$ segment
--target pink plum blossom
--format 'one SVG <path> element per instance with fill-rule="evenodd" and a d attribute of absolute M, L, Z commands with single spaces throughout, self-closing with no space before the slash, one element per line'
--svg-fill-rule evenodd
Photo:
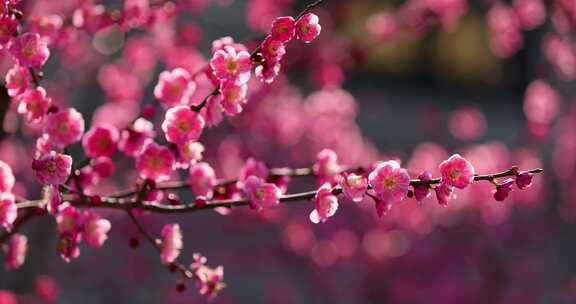
<path fill-rule="evenodd" d="M 12 292 L 8 290 L 0 290 L 0 303 L 7 304 L 18 304 L 17 296 Z"/>
<path fill-rule="evenodd" d="M 84 132 L 85 124 L 82 114 L 73 108 L 67 108 L 54 113 L 49 113 L 46 117 L 44 124 L 44 131 L 50 138 L 50 143 L 54 146 L 62 148 L 78 141 L 81 139 Z"/>
<path fill-rule="evenodd" d="M 32 79 L 29 68 L 19 65 L 14 65 L 6 74 L 5 78 L 6 86 L 9 96 L 14 97 L 18 96 L 20 94 L 24 93 L 28 88 Z"/>
<path fill-rule="evenodd" d="M 458 154 L 453 154 L 449 159 L 444 161 L 439 165 L 439 169 L 442 175 L 442 182 L 460 189 L 463 189 L 473 182 L 475 173 L 475 169 L 470 162 L 462 157 Z"/>
<path fill-rule="evenodd" d="M 26 236 L 21 234 L 14 234 L 11 238 L 5 250 L 5 266 L 6 270 L 13 270 L 18 268 L 24 264 L 26 256 L 28 247 L 28 241 Z"/>
<path fill-rule="evenodd" d="M 162 241 L 161 260 L 163 264 L 169 264 L 175 261 L 180 254 L 183 246 L 182 235 L 179 224 L 166 224 L 162 229 L 161 233 L 162 237 Z"/>
<path fill-rule="evenodd" d="M 14 222 L 17 217 L 17 207 L 15 203 L 15 199 L 13 194 L 6 192 L 2 192 L 0 195 L 0 223 L 6 230 L 10 231 Z"/>
<path fill-rule="evenodd" d="M 233 116 L 242 112 L 243 106 L 246 102 L 247 89 L 247 85 L 244 83 L 239 84 L 232 81 L 225 81 L 221 87 L 222 97 L 221 101 L 221 105 L 224 111 L 228 115 Z"/>
<path fill-rule="evenodd" d="M 516 177 L 516 184 L 519 189 L 523 190 L 529 188 L 532 184 L 532 182 L 534 174 L 530 172 L 524 171 L 525 172 L 520 172 Z"/>
<path fill-rule="evenodd" d="M 203 266 L 196 270 L 195 274 L 197 278 L 196 283 L 198 289 L 200 294 L 206 296 L 210 299 L 215 297 L 218 293 L 221 290 L 226 286 L 223 282 L 224 270 L 222 266 L 219 266 L 215 268 L 211 268 L 206 266 Z"/>
<path fill-rule="evenodd" d="M 111 223 L 106 219 L 101 218 L 95 212 L 86 211 L 83 215 L 83 226 L 82 235 L 87 244 L 94 247 L 101 247 L 107 239 L 107 234 L 111 228 Z"/>
<path fill-rule="evenodd" d="M 317 224 L 321 222 L 325 222 L 331 217 L 335 214 L 338 208 L 338 201 L 336 196 L 332 192 L 332 186 L 328 183 L 324 183 L 317 191 L 314 200 L 315 205 L 315 209 L 311 212 L 309 217 L 312 223 Z"/>
<path fill-rule="evenodd" d="M 261 81 L 268 84 L 272 83 L 278 75 L 280 71 L 281 67 L 279 58 L 269 58 L 255 68 L 255 76 Z"/>
<path fill-rule="evenodd" d="M 415 185 L 414 187 L 413 185 L 414 191 L 414 196 L 416 200 L 420 202 L 431 195 L 430 186 L 426 185 Z M 432 176 L 429 171 L 425 170 L 418 177 L 419 180 L 423 181 L 427 181 L 432 179 Z"/>
<path fill-rule="evenodd" d="M 12 16 L 7 14 L 3 14 L 0 18 L 0 44 L 4 44 L 10 41 L 10 40 L 16 32 L 18 25 L 18 20 Z"/>
<path fill-rule="evenodd" d="M 115 165 L 111 158 L 103 156 L 94 159 L 91 166 L 95 174 L 100 178 L 106 178 L 111 177 L 114 173 L 115 169 Z"/>
<path fill-rule="evenodd" d="M 399 27 L 397 18 L 391 13 L 384 12 L 375 14 L 369 17 L 366 23 L 366 27 L 369 34 L 379 41 L 386 42 L 391 40 L 396 37 L 399 31 Z"/>
<path fill-rule="evenodd" d="M 217 181 L 215 173 L 212 167 L 208 163 L 204 162 L 200 162 L 192 165 L 189 170 L 189 183 L 191 188 L 193 192 L 196 196 L 203 196 L 208 198 L 212 197 L 213 189 L 216 185 Z"/>
<path fill-rule="evenodd" d="M 59 190 L 57 185 L 49 185 L 44 187 L 43 192 L 43 200 L 45 201 L 46 205 L 46 210 L 47 210 L 49 214 L 54 215 L 58 212 L 59 208 L 59 207 L 62 203 L 62 196 Z"/>
<path fill-rule="evenodd" d="M 190 98 L 196 89 L 196 85 L 194 81 L 192 81 L 191 76 L 185 69 L 177 68 L 171 71 L 165 71 L 160 74 L 158 82 L 154 89 L 154 95 L 161 103 L 164 107 L 170 107 L 182 104 L 188 105 L 190 102 Z"/>
<path fill-rule="evenodd" d="M 351 200 L 355 202 L 361 202 L 365 196 L 368 186 L 368 181 L 364 176 L 353 173 L 348 174 L 343 172 L 339 178 L 339 184 L 342 188 L 344 195 Z"/>
<path fill-rule="evenodd" d="M 155 134 L 154 129 L 154 125 L 149 121 L 143 118 L 138 118 L 134 123 L 131 128 L 129 128 L 122 130 L 118 144 L 118 149 L 124 153 L 129 156 L 135 156 L 139 154 L 147 141 L 151 139 Z"/>
<path fill-rule="evenodd" d="M 504 201 L 509 195 L 513 190 L 514 180 L 514 179 L 509 178 L 504 181 L 496 186 L 496 190 L 494 192 L 494 199 L 498 201 Z"/>
<path fill-rule="evenodd" d="M 558 115 L 560 108 L 560 99 L 558 94 L 554 88 L 544 80 L 540 79 L 532 81 L 526 90 L 524 101 L 524 112 L 529 121 L 542 124 L 548 124 Z"/>
<path fill-rule="evenodd" d="M 91 127 L 86 133 L 83 138 L 82 143 L 85 152 L 87 156 L 92 157 L 106 156 L 108 157 L 113 155 L 116 150 L 116 146 L 119 139 L 119 133 L 117 128 L 109 124 L 100 124 Z"/>
<path fill-rule="evenodd" d="M 69 262 L 73 258 L 77 258 L 80 253 L 79 244 L 81 240 L 82 218 L 82 213 L 74 207 L 67 203 L 60 205 L 60 210 L 56 217 L 57 228 L 60 234 L 57 249 L 61 257 L 65 262 Z"/>
<path fill-rule="evenodd" d="M 294 18 L 290 16 L 283 17 L 279 17 L 274 20 L 271 27 L 270 34 L 273 38 L 280 41 L 284 43 L 290 41 L 295 35 L 295 28 L 296 24 Z"/>
<path fill-rule="evenodd" d="M 73 258 L 78 258 L 80 254 L 80 249 L 79 245 L 81 240 L 81 234 L 77 232 L 66 232 L 60 234 L 57 247 L 57 251 L 62 259 L 68 264 Z"/>
<path fill-rule="evenodd" d="M 375 192 L 379 199 L 383 201 L 383 203 L 388 204 L 399 202 L 403 200 L 408 193 L 410 182 L 410 177 L 407 171 L 399 166 L 397 161 L 392 160 L 383 162 L 377 165 L 375 169 L 368 176 L 369 184 Z"/>
<path fill-rule="evenodd" d="M 26 90 L 25 92 L 18 96 L 19 105 L 18 108 L 18 113 L 25 115 L 28 122 L 30 123 L 34 122 L 38 122 L 42 120 L 46 114 L 51 104 L 51 99 L 47 97 L 45 89 L 41 87 L 37 87 L 35 88 Z"/>
<path fill-rule="evenodd" d="M 317 161 L 314 163 L 313 168 L 314 174 L 320 179 L 321 183 L 327 182 L 334 183 L 336 176 L 340 173 L 341 169 L 340 165 L 338 163 L 338 157 L 336 153 L 332 150 L 328 149 L 324 149 L 318 153 L 317 157 Z"/>
<path fill-rule="evenodd" d="M 535 29 L 544 23 L 546 19 L 546 8 L 544 2 L 541 0 L 514 0 L 513 5 L 520 22 L 523 28 L 527 30 Z"/>
<path fill-rule="evenodd" d="M 296 35 L 298 39 L 306 43 L 309 43 L 316 38 L 320 34 L 321 30 L 321 26 L 319 23 L 319 18 L 316 14 L 312 13 L 307 13 L 301 18 L 297 21 L 296 26 Z"/>
<path fill-rule="evenodd" d="M 240 43 L 235 42 L 233 38 L 229 36 L 225 36 L 215 40 L 212 43 L 212 52 L 215 52 L 219 50 L 224 50 L 226 46 L 229 46 L 233 48 L 238 52 L 243 51 L 247 51 L 247 50 L 246 46 Z"/>
<path fill-rule="evenodd" d="M 275 38 L 271 36 L 269 36 L 264 39 L 261 46 L 262 48 L 262 53 L 265 58 L 271 58 L 282 57 L 285 55 L 286 51 L 284 44 L 282 41 Z"/>
<path fill-rule="evenodd" d="M 241 83 L 245 83 L 250 79 L 251 65 L 250 53 L 243 51 L 236 52 L 238 51 L 230 46 L 225 46 L 224 48 L 216 51 L 210 61 L 210 65 L 216 77 L 221 80 L 230 80 L 237 81 Z"/>
<path fill-rule="evenodd" d="M 164 132 L 168 142 L 179 144 L 191 140 L 197 140 L 200 136 L 205 125 L 205 122 L 202 116 L 197 113 L 186 106 L 177 106 L 169 109 L 166 113 L 165 118 L 162 124 L 162 129 Z"/>
<path fill-rule="evenodd" d="M 194 164 L 201 160 L 202 160 L 204 150 L 205 150 L 204 146 L 200 143 L 193 140 L 190 140 L 185 142 L 178 145 L 178 165 L 180 168 L 187 169 L 192 164 Z"/>
<path fill-rule="evenodd" d="M 207 296 L 211 298 L 215 297 L 219 291 L 223 289 L 226 286 L 223 282 L 223 278 L 224 274 L 222 265 L 215 268 L 211 268 L 205 265 L 207 258 L 196 252 L 193 256 L 193 262 L 190 266 L 196 280 L 196 285 L 199 290 L 200 294 Z"/>
<path fill-rule="evenodd" d="M 445 206 L 447 205 L 449 200 L 453 197 L 454 187 L 449 185 L 445 183 L 441 183 L 441 184 L 435 187 L 434 190 L 435 190 L 437 199 L 440 205 Z"/>
<path fill-rule="evenodd" d="M 214 95 L 211 95 L 207 100 L 206 106 L 200 111 L 203 116 L 207 126 L 211 127 L 216 126 L 222 122 L 223 118 L 221 100 L 222 102 L 222 94 L 218 94 Z"/>
<path fill-rule="evenodd" d="M 243 183 L 244 191 L 246 195 L 250 201 L 250 207 L 255 210 L 259 210 L 263 208 L 273 207 L 279 204 L 279 198 L 281 195 L 281 191 L 275 184 L 271 183 L 266 183 L 260 178 L 251 174 Z"/>
<path fill-rule="evenodd" d="M 76 208 L 68 203 L 64 203 L 60 205 L 59 212 L 56 217 L 56 221 L 58 230 L 61 234 L 66 233 L 73 233 L 75 234 L 80 232 L 82 225 L 82 213 Z"/>
<path fill-rule="evenodd" d="M 9 48 L 11 54 L 20 65 L 32 68 L 41 68 L 46 62 L 50 55 L 50 51 L 45 40 L 41 38 L 39 34 L 27 32 L 11 40 Z"/>
<path fill-rule="evenodd" d="M 142 152 L 137 156 L 136 163 L 136 167 L 141 178 L 148 179 L 158 182 L 169 179 L 174 170 L 175 162 L 175 157 L 171 150 L 167 147 L 159 145 L 153 142 L 150 142 L 144 147 Z"/>
<path fill-rule="evenodd" d="M 41 183 L 45 185 L 59 185 L 65 183 L 70 175 L 72 166 L 72 159 L 69 155 L 58 153 L 52 150 L 51 152 L 40 157 L 32 161 L 32 168 L 37 179 Z"/>
<path fill-rule="evenodd" d="M 243 181 L 251 176 L 255 176 L 261 179 L 266 179 L 268 176 L 268 169 L 265 163 L 256 159 L 252 158 L 248 158 L 242 167 L 239 172 L 239 176 L 238 177 L 239 181 Z"/>
<path fill-rule="evenodd" d="M 1 160 L 0 161 L 0 192 L 11 192 L 14 186 L 15 182 L 15 178 L 13 172 L 11 168 L 8 164 Z"/>

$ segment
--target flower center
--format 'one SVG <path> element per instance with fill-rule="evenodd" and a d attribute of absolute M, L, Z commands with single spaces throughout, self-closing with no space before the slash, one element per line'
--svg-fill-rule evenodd
<path fill-rule="evenodd" d="M 458 169 L 452 168 L 454 169 L 450 169 L 449 174 L 450 178 L 454 180 L 455 179 L 457 179 L 460 175 L 460 171 Z"/>
<path fill-rule="evenodd" d="M 189 130 L 190 126 L 188 122 L 188 121 L 182 119 L 177 121 L 176 126 L 177 127 L 179 131 L 183 132 L 187 132 Z"/>
<path fill-rule="evenodd" d="M 392 177 L 388 177 L 390 178 L 386 178 L 383 182 L 383 187 L 389 190 L 390 190 L 394 189 L 396 185 L 396 181 Z"/>
<path fill-rule="evenodd" d="M 53 161 L 48 161 L 46 165 L 46 170 L 51 173 L 54 173 L 56 171 L 57 167 L 55 162 Z"/>
<path fill-rule="evenodd" d="M 226 67 L 229 72 L 233 73 L 237 71 L 238 67 L 238 63 L 233 59 L 229 59 L 227 62 Z"/>
<path fill-rule="evenodd" d="M 164 160 L 160 156 L 154 155 L 149 158 L 148 165 L 153 169 L 159 169 L 163 166 Z"/>
<path fill-rule="evenodd" d="M 28 42 L 24 47 L 22 51 L 24 56 L 29 59 L 33 57 L 35 54 L 35 44 L 31 42 Z"/>

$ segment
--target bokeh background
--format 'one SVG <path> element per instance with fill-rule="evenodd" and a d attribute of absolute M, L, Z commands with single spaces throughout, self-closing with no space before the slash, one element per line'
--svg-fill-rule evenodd
<path fill-rule="evenodd" d="M 333 148 L 346 165 L 365 165 L 377 159 L 399 158 L 413 175 L 426 168 L 434 172 L 438 163 L 456 151 L 472 160 L 479 173 L 499 171 L 516 164 L 523 168 L 543 166 L 546 171 L 529 191 L 514 192 L 506 202 L 492 200 L 491 185 L 477 184 L 464 191 L 447 207 L 440 207 L 433 198 L 421 204 L 407 198 L 382 219 L 377 217 L 371 200 L 356 204 L 343 200 L 336 215 L 324 224 L 314 225 L 307 219 L 313 203 L 303 202 L 255 213 L 242 207 L 225 216 L 212 211 L 178 215 L 144 215 L 143 223 L 157 234 L 164 223 L 180 222 L 185 243 L 181 261 L 189 261 L 195 251 L 207 255 L 209 265 L 224 265 L 227 287 L 212 303 L 574 303 L 576 299 L 576 266 L 574 190 L 576 135 L 575 80 L 568 58 L 557 65 L 545 39 L 566 39 L 576 62 L 573 23 L 567 33 L 560 30 L 552 14 L 561 1 L 546 1 L 546 22 L 532 30 L 520 30 L 521 47 L 503 55 L 490 29 L 501 17 L 486 18 L 496 1 L 463 1 L 468 8 L 447 14 L 457 20 L 446 26 L 434 16 L 419 20 L 417 7 L 426 0 L 393 1 L 375 0 L 327 0 L 315 11 L 320 17 L 323 35 L 310 45 L 289 44 L 281 77 L 269 87 L 257 84 L 251 85 L 249 104 L 242 114 L 206 131 L 201 140 L 206 146 L 205 159 L 215 167 L 220 177 L 234 177 L 247 156 L 264 160 L 271 167 L 310 165 L 321 148 Z M 272 17 L 296 13 L 308 3 L 294 0 L 189 0 L 190 8 L 154 30 L 149 37 L 137 31 L 125 35 L 113 27 L 93 35 L 80 35 L 75 46 L 56 51 L 47 68 L 44 82 L 57 102 L 78 107 L 89 121 L 129 122 L 137 113 L 140 106 L 153 100 L 152 89 L 161 70 L 181 66 L 195 72 L 210 55 L 210 43 L 225 35 L 254 47 L 268 28 Z M 29 253 L 25 265 L 13 273 L 0 270 L 0 288 L 16 292 L 24 303 L 40 303 L 37 293 L 57 291 L 56 303 L 205 303 L 191 284 L 183 294 L 176 291 L 177 276 L 161 265 L 156 251 L 143 241 L 138 248 L 129 248 L 129 239 L 139 234 L 121 211 L 101 211 L 113 224 L 106 245 L 100 249 L 82 247 L 81 256 L 67 265 L 56 253 L 57 235 L 52 217 L 38 217 L 22 230 L 29 238 Z M 31 174 L 25 155 L 32 155 L 30 140 L 18 135 L 0 142 L 0 157 L 15 168 L 22 192 L 38 197 L 39 189 Z M 94 187 L 94 194 L 128 185 L 135 179 L 131 161 L 118 162 L 117 177 Z M 534 111 L 526 105 L 527 87 L 538 78 L 556 90 L 556 101 L 544 96 Z M 37 14 L 70 10 L 75 1 L 23 1 L 27 11 Z M 288 192 L 314 189 L 318 182 L 312 178 L 295 181 Z M 396 17 L 399 29 L 395 31 L 374 19 L 384 12 Z M 123 1 L 102 1 L 107 6 L 121 5 Z M 192 199 L 186 191 L 179 193 L 183 201 Z M 20 125 L 14 116 L 8 129 Z M 19 131 L 19 135 L 34 134 L 34 130 Z M 11 61 L 4 57 L 4 71 Z M 513 5 L 512 1 L 499 1 L 503 5 Z"/>

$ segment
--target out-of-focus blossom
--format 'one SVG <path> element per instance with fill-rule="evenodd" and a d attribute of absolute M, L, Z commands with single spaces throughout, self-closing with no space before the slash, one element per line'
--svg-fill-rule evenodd
<path fill-rule="evenodd" d="M 115 169 L 115 165 L 111 158 L 109 157 L 102 156 L 95 158 L 92 162 L 91 166 L 94 173 L 99 177 L 97 178 L 104 179 L 110 177 L 114 174 Z"/>
<path fill-rule="evenodd" d="M 182 104 L 186 105 L 190 104 L 190 98 L 196 89 L 196 85 L 194 81 L 192 81 L 191 76 L 188 71 L 181 68 L 177 68 L 171 71 L 165 71 L 160 73 L 159 80 L 154 89 L 154 95 L 161 103 L 164 107 L 171 107 Z"/>
<path fill-rule="evenodd" d="M 369 34 L 374 38 L 379 41 L 385 42 L 389 41 L 393 39 L 397 36 L 399 29 L 398 22 L 396 18 L 393 14 L 385 12 L 381 12 L 373 15 L 369 17 L 366 23 L 366 28 Z"/>
<path fill-rule="evenodd" d="M 18 25 L 18 20 L 12 16 L 7 14 L 3 14 L 5 15 L 0 16 L 0 44 L 4 44 L 10 41 L 17 29 Z"/>
<path fill-rule="evenodd" d="M 0 192 L 11 192 L 14 186 L 15 182 L 15 178 L 13 172 L 11 168 L 8 164 L 1 160 L 0 161 Z"/>
<path fill-rule="evenodd" d="M 119 139 L 119 133 L 116 127 L 108 124 L 99 124 L 101 125 L 92 126 L 86 133 L 83 138 L 82 143 L 85 152 L 87 156 L 92 157 L 106 156 L 107 157 L 112 156 L 116 150 L 116 146 Z"/>
<path fill-rule="evenodd" d="M 541 79 L 532 81 L 526 90 L 524 102 L 524 112 L 529 121 L 541 124 L 548 124 L 558 115 L 559 107 L 559 97 L 556 91 L 545 81 Z"/>
<path fill-rule="evenodd" d="M 191 188 L 193 192 L 196 196 L 203 196 L 211 199 L 213 193 L 213 189 L 217 182 L 215 173 L 212 167 L 208 163 L 202 162 L 190 166 L 189 173 L 189 183 Z"/>
<path fill-rule="evenodd" d="M 495 4 L 490 9 L 487 16 L 488 27 L 490 34 L 490 45 L 493 53 L 497 56 L 503 58 L 508 58 L 515 54 L 523 45 L 523 38 L 520 29 L 520 22 L 513 8 L 502 4 Z"/>
<path fill-rule="evenodd" d="M 8 270 L 13 270 L 19 268 L 25 262 L 28 246 L 27 236 L 20 234 L 14 234 L 11 238 L 5 251 L 5 268 Z"/>
<path fill-rule="evenodd" d="M 183 246 L 182 235 L 179 224 L 166 224 L 162 229 L 161 233 L 162 237 L 162 241 L 161 260 L 163 264 L 169 264 L 175 261 L 180 254 Z"/>
<path fill-rule="evenodd" d="M 103 219 L 95 213 L 90 211 L 84 212 L 82 221 L 83 225 L 82 235 L 87 244 L 94 247 L 101 247 L 108 237 L 107 234 L 111 228 L 111 223 L 107 219 Z"/>
<path fill-rule="evenodd" d="M 514 0 L 513 5 L 518 17 L 521 24 L 524 29 L 529 30 L 535 29 L 544 23 L 546 18 L 546 8 L 542 0 Z"/>
<path fill-rule="evenodd" d="M 59 288 L 56 282 L 52 277 L 45 275 L 41 275 L 36 278 L 35 287 L 35 292 L 41 299 L 47 303 L 53 303 L 58 296 L 59 292 Z"/>
<path fill-rule="evenodd" d="M 481 110 L 475 107 L 466 106 L 458 109 L 451 114 L 448 122 L 450 131 L 457 139 L 469 141 L 477 139 L 484 134 L 486 127 L 486 123 L 485 118 Z"/>
<path fill-rule="evenodd" d="M 251 176 L 255 176 L 261 179 L 266 179 L 268 176 L 268 169 L 265 163 L 256 159 L 252 158 L 248 158 L 242 167 L 239 172 L 238 180 L 241 181 L 247 180 L 246 179 Z"/>
<path fill-rule="evenodd" d="M 15 203 L 15 199 L 13 194 L 5 192 L 1 192 L 0 195 L 0 223 L 6 230 L 10 231 L 14 222 L 17 217 L 17 207 Z"/>

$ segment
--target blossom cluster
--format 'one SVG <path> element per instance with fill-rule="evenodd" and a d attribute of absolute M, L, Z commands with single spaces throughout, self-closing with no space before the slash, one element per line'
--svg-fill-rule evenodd
<path fill-rule="evenodd" d="M 143 98 L 144 79 L 157 79 L 150 75 L 157 61 L 145 59 L 155 56 L 157 51 L 147 39 L 130 38 L 126 43 L 122 60 L 102 67 L 97 77 L 109 101 L 90 119 L 74 108 L 65 106 L 42 80 L 41 68 L 48 62 L 52 50 L 59 48 L 71 58 L 84 49 L 69 47 L 79 41 L 77 29 L 102 36 L 105 29 L 125 31 L 136 28 L 145 28 L 170 17 L 174 12 L 173 3 L 157 6 L 145 0 L 126 0 L 122 10 L 109 10 L 102 4 L 88 2 L 75 10 L 70 20 L 54 15 L 31 18 L 25 28 L 17 8 L 18 0 L 6 0 L 0 8 L 0 47 L 11 55 L 14 63 L 5 76 L 6 89 L 29 133 L 37 135 L 28 167 L 44 194 L 35 204 L 16 195 L 14 170 L 5 161 L 0 161 L 0 223 L 11 237 L 4 248 L 6 269 L 16 269 L 24 263 L 28 246 L 27 236 L 13 232 L 21 220 L 39 213 L 52 215 L 57 225 L 58 236 L 57 251 L 66 263 L 79 257 L 81 241 L 92 247 L 104 246 L 112 223 L 94 211 L 95 206 L 126 210 L 142 233 L 159 251 L 160 263 L 194 281 L 202 294 L 212 298 L 224 287 L 222 266 L 214 268 L 207 266 L 205 257 L 195 253 L 191 266 L 178 263 L 184 245 L 181 226 L 176 223 L 164 224 L 157 239 L 143 230 L 133 209 L 172 211 L 180 208 L 189 210 L 214 209 L 221 214 L 230 214 L 232 207 L 247 205 L 254 211 L 277 207 L 280 203 L 298 199 L 311 200 L 314 206 L 308 218 L 314 223 L 322 223 L 335 216 L 343 197 L 355 203 L 372 200 L 380 217 L 407 198 L 421 202 L 434 192 L 440 205 L 446 206 L 455 196 L 455 189 L 467 189 L 479 176 L 469 160 L 456 153 L 438 166 L 441 177 L 434 179 L 428 170 L 413 175 L 396 160 L 373 162 L 364 168 L 350 169 L 340 163 L 339 154 L 329 148 L 318 152 L 316 163 L 297 174 L 294 169 L 272 170 L 263 161 L 251 158 L 242 163 L 236 159 L 238 179 L 228 180 L 217 174 L 222 167 L 203 158 L 205 147 L 200 141 L 207 127 L 219 124 L 223 115 L 235 116 L 245 111 L 252 73 L 264 84 L 272 83 L 279 74 L 287 43 L 293 40 L 309 43 L 318 37 L 322 29 L 318 16 L 307 9 L 295 18 L 288 16 L 275 18 L 265 38 L 251 54 L 245 45 L 226 37 L 212 41 L 212 57 L 205 62 L 196 55 L 172 45 L 163 49 L 166 69 L 159 74 L 152 93 L 156 103 L 147 104 L 129 119 L 115 113 Z M 304 127 L 297 127 L 305 118 L 315 122 L 309 132 L 323 139 L 312 144 L 314 149 L 336 143 L 342 146 L 362 146 L 358 130 L 344 129 L 351 125 L 356 111 L 352 97 L 342 89 L 312 93 L 304 109 L 291 107 L 290 98 L 280 98 L 272 107 L 281 106 L 269 127 L 264 120 L 256 119 L 248 123 L 260 124 L 262 132 L 278 132 L 286 147 L 303 137 Z M 403 6 L 400 16 L 410 16 L 408 26 L 416 31 L 433 21 L 449 29 L 468 8 L 465 0 L 423 2 L 413 0 Z M 531 121 L 548 125 L 557 113 L 555 92 L 542 82 L 535 82 L 527 94 L 525 110 Z M 495 186 L 494 200 L 505 200 L 514 188 L 525 189 L 532 185 L 533 172 L 513 169 L 506 180 L 484 178 Z M 537 0 L 514 1 L 520 23 L 525 30 L 540 25 Z M 135 187 L 119 194 L 104 194 L 116 172 L 132 165 L 138 180 L 130 184 Z M 381 15 L 371 20 L 373 33 L 384 41 L 396 36 L 398 19 L 391 15 Z M 489 29 L 498 34 L 497 42 L 508 50 L 518 47 L 516 24 L 499 24 L 495 20 Z M 315 175 L 320 186 L 312 192 L 288 194 L 289 179 L 299 175 Z M 170 189 L 189 189 L 194 196 L 194 203 L 186 204 Z M 198 37 L 181 34 L 184 44 L 197 44 Z M 490 13 L 498 16 L 513 19 L 507 9 Z M 197 97 L 208 86 L 214 87 L 204 99 Z M 175 181 L 183 169 L 188 175 L 181 181 Z M 72 150 L 81 150 L 85 158 L 73 156 Z M 327 133 L 339 134 L 340 141 L 328 137 Z M 156 127 L 156 112 L 163 115 Z M 352 152 L 344 158 L 359 157 Z M 153 30 L 163 33 L 162 25 Z"/>

